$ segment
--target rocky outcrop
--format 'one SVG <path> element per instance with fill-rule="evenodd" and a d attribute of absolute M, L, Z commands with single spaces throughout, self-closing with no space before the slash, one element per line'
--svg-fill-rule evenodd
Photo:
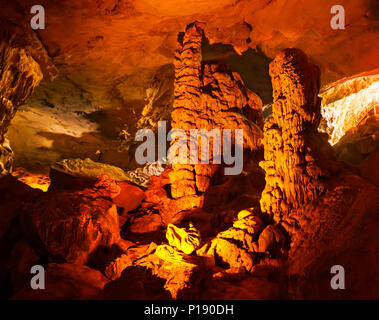
<path fill-rule="evenodd" d="M 46 277 L 45 281 L 46 287 L 44 290 L 33 290 L 30 286 L 29 281 L 25 284 L 25 288 L 21 290 L 12 297 L 13 300 L 87 300 L 100 299 L 102 294 L 102 290 L 109 280 L 102 275 L 99 271 L 90 268 L 86 266 L 66 263 L 62 264 L 51 263 L 46 266 L 45 273 Z"/>
<path fill-rule="evenodd" d="M 335 168 L 333 154 L 327 142 L 327 135 L 318 133 L 317 129 L 320 121 L 320 101 L 317 96 L 319 89 L 319 71 L 317 67 L 311 64 L 305 54 L 300 49 L 287 49 L 276 57 L 270 65 L 270 74 L 272 78 L 273 92 L 273 117 L 266 122 L 264 128 L 264 160 L 260 163 L 266 174 L 266 185 L 261 198 L 261 211 L 271 214 L 275 220 L 279 221 L 287 216 L 291 210 L 296 209 L 306 203 L 313 201 L 325 191 L 324 181 Z"/>
<path fill-rule="evenodd" d="M 133 181 L 126 173 L 125 171 L 118 167 L 94 161 L 88 158 L 84 159 L 65 159 L 55 163 L 51 166 L 50 175 L 51 183 L 50 188 L 51 190 L 60 189 L 79 189 L 87 187 L 96 182 L 98 176 L 106 174 L 112 179 L 116 181 Z"/>
<path fill-rule="evenodd" d="M 257 240 L 259 235 L 264 228 L 264 224 L 259 216 L 254 215 L 254 210 L 243 210 L 238 213 L 238 218 L 234 221 L 233 226 L 228 229 L 217 234 L 215 238 L 205 244 L 197 251 L 197 255 L 212 258 L 212 263 L 226 266 L 230 272 L 238 273 L 241 272 L 251 271 L 254 265 L 259 262 L 256 254 L 259 250 Z"/>
<path fill-rule="evenodd" d="M 148 187 L 150 176 L 158 176 L 162 173 L 164 169 L 159 161 L 131 171 L 125 171 L 119 167 L 104 163 L 94 161 L 88 158 L 82 159 L 76 158 L 78 159 L 65 159 L 54 163 L 51 167 L 50 172 L 51 184 L 50 189 L 78 189 L 90 186 L 92 184 L 96 181 L 98 176 L 105 174 L 115 181 L 124 182 L 129 182 L 144 187 Z"/>
<path fill-rule="evenodd" d="M 151 270 L 151 273 L 159 278 L 166 280 L 164 287 L 167 291 L 169 291 L 173 299 L 180 298 L 192 299 L 197 298 L 199 294 L 198 289 L 200 282 L 208 276 L 205 267 L 205 263 L 203 258 L 185 254 L 166 244 L 161 245 L 156 247 L 155 251 L 151 254 L 136 261 L 135 264 L 146 268 L 146 269 Z"/>
<path fill-rule="evenodd" d="M 93 252 L 100 247 L 110 247 L 120 240 L 119 219 L 116 206 L 111 200 L 114 188 L 110 189 L 108 184 L 104 184 L 100 179 L 98 184 L 90 188 L 79 191 L 59 190 L 44 193 L 30 201 L 25 202 L 21 210 L 21 224 L 27 237 L 41 253 L 70 263 L 85 264 Z"/>
<path fill-rule="evenodd" d="M 198 230 L 191 224 L 190 224 L 188 228 L 179 228 L 172 224 L 169 224 L 167 227 L 166 237 L 168 241 L 171 246 L 176 248 L 180 251 L 186 254 L 190 254 L 194 252 L 198 248 L 200 244 L 200 234 Z"/>
<path fill-rule="evenodd" d="M 13 160 L 14 154 L 10 146 L 9 141 L 6 137 L 0 146 L 0 175 L 4 175 L 9 172 L 12 172 L 13 168 Z"/>
<path fill-rule="evenodd" d="M 260 99 L 254 94 L 244 87 L 243 81 L 238 74 L 227 70 L 222 65 L 202 63 L 201 45 L 204 35 L 200 23 L 193 23 L 186 31 L 182 39 L 180 39 L 174 63 L 175 67 L 175 75 L 174 92 L 175 96 L 172 114 L 171 128 L 184 130 L 187 136 L 185 147 L 190 150 L 191 143 L 199 144 L 199 137 L 189 135 L 191 129 L 206 130 L 218 129 L 222 135 L 222 129 L 243 129 L 243 141 L 245 150 L 254 151 L 260 147 L 261 127 L 263 122 Z M 185 159 L 180 159 L 181 163 L 173 163 L 173 171 L 169 174 L 171 186 L 171 197 L 181 203 L 181 210 L 186 210 L 201 206 L 203 202 L 203 197 L 209 186 L 212 178 L 220 166 L 215 160 L 220 155 L 222 143 L 215 138 L 209 138 L 209 149 L 207 154 L 205 150 L 200 150 L 197 155 L 184 153 Z M 202 164 L 201 159 L 208 158 L 210 164 Z M 176 151 L 172 151 L 168 156 L 174 157 Z M 199 164 L 190 163 L 190 159 L 195 161 Z"/>
<path fill-rule="evenodd" d="M 321 107 L 323 122 L 320 129 L 328 133 L 330 137 L 329 142 L 334 145 L 347 133 L 351 130 L 363 124 L 366 119 L 372 117 L 379 113 L 379 100 L 378 96 L 379 86 L 379 68 L 350 77 L 341 79 L 322 88 L 320 94 L 322 98 Z M 361 136 L 361 141 L 365 138 Z"/>
<path fill-rule="evenodd" d="M 0 108 L 0 165 L 2 173 L 12 171 L 12 152 L 7 143 L 4 144 L 6 134 L 10 121 L 14 117 L 17 107 L 24 102 L 30 96 L 34 89 L 42 79 L 43 75 L 39 65 L 25 48 L 20 43 L 19 35 L 14 33 L 15 29 L 7 30 L 6 25 L 0 29 Z"/>

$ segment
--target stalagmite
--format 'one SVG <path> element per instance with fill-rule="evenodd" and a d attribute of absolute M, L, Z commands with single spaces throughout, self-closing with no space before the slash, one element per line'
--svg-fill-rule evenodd
<path fill-rule="evenodd" d="M 275 220 L 279 221 L 283 218 L 287 217 L 290 212 L 304 204 L 314 200 L 324 192 L 325 188 L 324 182 L 335 165 L 332 154 L 327 142 L 327 135 L 316 132 L 320 121 L 320 100 L 317 95 L 319 90 L 319 69 L 310 63 L 305 54 L 300 49 L 286 49 L 273 60 L 270 65 L 270 75 L 272 79 L 274 101 L 273 106 L 273 117 L 266 122 L 264 128 L 264 160 L 260 164 L 266 173 L 266 185 L 261 198 L 261 211 L 271 214 Z"/>
<path fill-rule="evenodd" d="M 175 67 L 174 100 L 171 128 L 185 130 L 187 136 L 187 145 L 189 150 L 192 142 L 198 143 L 197 138 L 190 135 L 190 129 L 204 129 L 210 131 L 214 129 L 243 129 L 243 146 L 245 150 L 254 151 L 261 146 L 261 129 L 263 125 L 262 109 L 262 103 L 259 97 L 245 88 L 242 80 L 237 73 L 228 71 L 223 65 L 213 64 L 202 64 L 201 44 L 204 35 L 200 24 L 194 23 L 188 28 L 179 44 L 174 63 Z M 208 188 L 213 176 L 220 166 L 214 161 L 218 154 L 214 154 L 214 149 L 220 150 L 217 139 L 213 138 L 209 141 L 209 164 L 173 164 L 173 171 L 169 174 L 171 185 L 171 197 L 181 202 L 180 210 L 188 210 L 202 205 L 204 194 Z M 199 150 L 199 163 L 203 152 Z"/>

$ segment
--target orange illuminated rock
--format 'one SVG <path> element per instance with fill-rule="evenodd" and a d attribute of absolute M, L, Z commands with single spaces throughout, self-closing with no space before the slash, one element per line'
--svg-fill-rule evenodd
<path fill-rule="evenodd" d="M 14 116 L 18 106 L 25 102 L 27 98 L 31 95 L 35 87 L 39 84 L 43 77 L 39 64 L 33 58 L 25 47 L 21 43 L 21 34 L 17 34 L 16 28 L 3 21 L 0 30 L 0 174 L 4 174 L 12 171 L 13 160 L 13 153 L 8 143 L 4 144 L 5 139 L 5 135 L 8 130 L 9 123 Z"/>
<path fill-rule="evenodd" d="M 87 300 L 100 299 L 102 291 L 105 285 L 109 280 L 102 275 L 99 271 L 90 268 L 86 266 L 66 263 L 62 264 L 51 263 L 46 266 L 45 273 L 46 277 L 45 284 L 46 288 L 43 290 L 34 290 L 30 287 L 30 283 L 25 283 L 25 288 L 15 294 L 12 298 L 14 300 Z"/>
<path fill-rule="evenodd" d="M 190 129 L 206 130 L 219 129 L 221 133 L 224 128 L 232 130 L 243 129 L 243 141 L 245 150 L 254 151 L 260 147 L 261 133 L 260 129 L 263 125 L 262 104 L 260 98 L 245 88 L 242 79 L 237 73 L 228 71 L 224 66 L 216 64 L 206 64 L 202 63 L 201 43 L 204 38 L 204 33 L 202 27 L 199 23 L 193 23 L 186 31 L 183 37 L 179 42 L 174 62 L 175 72 L 174 93 L 175 97 L 173 106 L 171 128 L 185 130 L 187 136 L 187 148 L 190 149 L 191 142 L 198 143 L 200 139 L 190 136 Z M 208 155 L 210 164 L 200 164 L 201 160 L 206 151 L 200 149 L 198 156 L 191 155 L 191 159 L 196 160 L 199 164 L 189 164 L 190 155 L 186 154 L 188 164 L 173 164 L 173 171 L 169 173 L 171 185 L 171 197 L 181 202 L 180 206 L 170 204 L 168 210 L 174 215 L 178 212 L 202 206 L 204 194 L 207 190 L 213 176 L 221 165 L 214 163 L 214 150 L 218 154 L 217 150 L 221 150 L 221 145 L 214 139 L 210 139 Z"/>
<path fill-rule="evenodd" d="M 277 226 L 273 225 L 268 225 L 262 232 L 259 237 L 258 242 L 259 252 L 268 252 L 273 250 L 275 245 L 276 246 L 280 249 L 284 247 L 286 239 L 285 235 L 283 233 Z"/>
<path fill-rule="evenodd" d="M 316 132 L 320 121 L 320 100 L 317 95 L 319 90 L 319 71 L 317 67 L 311 64 L 305 54 L 300 49 L 286 49 L 273 60 L 270 65 L 270 75 L 272 79 L 274 101 L 273 106 L 273 117 L 266 122 L 264 128 L 264 160 L 260 163 L 266 174 L 266 185 L 261 198 L 261 210 L 272 215 L 277 222 L 292 210 L 298 208 L 304 204 L 314 200 L 325 191 L 324 180 L 328 178 L 335 167 L 333 154 L 327 142 L 327 135 Z"/>
<path fill-rule="evenodd" d="M 25 203 L 22 207 L 22 214 L 21 218 L 23 229 L 35 246 L 41 252 L 46 252 L 50 255 L 62 258 L 66 261 L 71 263 L 82 264 L 86 263 L 90 254 L 100 246 L 109 247 L 120 240 L 119 220 L 116 206 L 109 200 L 103 197 L 108 195 L 107 190 L 101 187 L 94 187 L 91 189 L 85 189 L 81 191 L 76 191 L 58 190 L 44 193 L 34 199 Z"/>
<path fill-rule="evenodd" d="M 226 230 L 221 232 L 213 239 L 198 250 L 196 255 L 208 257 L 213 257 L 215 264 L 217 259 L 221 260 L 222 263 L 227 265 L 231 272 L 251 271 L 253 267 L 258 261 L 254 253 L 259 251 L 258 248 L 257 239 L 264 226 L 263 221 L 250 210 L 242 210 L 238 215 L 238 219 L 233 224 L 233 226 Z"/>
<path fill-rule="evenodd" d="M 50 179 L 49 178 L 46 174 L 38 173 L 32 173 L 28 172 L 22 168 L 16 168 L 12 173 L 12 175 L 18 179 L 18 180 L 35 189 L 39 189 L 43 191 L 47 191 L 49 187 L 50 183 Z"/>
<path fill-rule="evenodd" d="M 151 271 L 153 275 L 166 280 L 164 287 L 167 291 L 169 291 L 173 299 L 179 298 L 194 299 L 198 298 L 198 287 L 202 279 L 206 278 L 208 274 L 204 268 L 204 263 L 203 258 L 190 255 L 192 256 L 187 255 L 168 245 L 161 245 L 156 248 L 155 252 L 135 262 L 138 266 L 142 266 Z"/>
<path fill-rule="evenodd" d="M 118 185 L 120 188 L 120 192 L 117 196 L 113 198 L 113 202 L 119 207 L 123 208 L 125 213 L 133 210 L 137 208 L 141 203 L 145 196 L 144 193 L 142 189 L 129 183 L 125 182 L 119 182 Z"/>
<path fill-rule="evenodd" d="M 321 108 L 322 115 L 325 122 L 325 127 L 320 129 L 325 130 L 330 136 L 329 142 L 334 145 L 346 134 L 352 130 L 356 130 L 357 127 L 363 124 L 364 120 L 379 114 L 379 101 L 378 97 L 379 85 L 379 68 L 350 77 L 341 79 L 322 88 L 320 95 L 322 97 Z"/>
<path fill-rule="evenodd" d="M 105 272 L 106 277 L 110 279 L 111 280 L 115 280 L 119 278 L 120 278 L 121 274 L 125 268 L 126 269 L 129 266 L 131 266 L 133 261 L 131 259 L 127 254 L 122 254 L 121 256 L 117 258 L 109 264 L 106 268 L 104 274 Z"/>
<path fill-rule="evenodd" d="M 185 253 L 186 254 L 190 254 L 194 252 L 198 248 L 200 244 L 200 234 L 198 230 L 190 223 L 189 227 L 187 229 L 183 228 L 179 228 L 172 224 L 169 224 L 167 227 L 166 237 L 170 245 Z"/>
<path fill-rule="evenodd" d="M 142 211 L 142 212 L 133 213 L 127 222 L 128 228 L 127 227 L 128 232 L 139 234 L 149 233 L 154 232 L 160 229 L 163 225 L 161 216 L 157 213 L 151 212 L 146 212 Z"/>

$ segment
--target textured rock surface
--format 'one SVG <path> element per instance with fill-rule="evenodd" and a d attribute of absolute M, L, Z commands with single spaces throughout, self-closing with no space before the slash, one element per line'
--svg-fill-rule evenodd
<path fill-rule="evenodd" d="M 103 174 L 107 174 L 111 178 L 116 181 L 132 181 L 132 179 L 128 177 L 125 171 L 120 168 L 99 162 L 95 162 L 88 158 L 84 159 L 67 159 L 57 162 L 52 165 L 50 173 L 51 183 L 50 187 L 52 190 L 57 189 L 63 189 L 68 188 L 79 189 L 93 184 L 97 179 L 97 177 Z"/>
<path fill-rule="evenodd" d="M 120 240 L 119 221 L 117 210 L 110 198 L 110 192 L 103 186 L 99 185 L 89 189 L 85 189 L 81 191 L 74 191 L 60 190 L 44 193 L 34 199 L 36 201 L 30 201 L 25 203 L 22 208 L 22 224 L 24 231 L 39 250 L 40 251 L 72 263 L 83 264 L 87 262 L 90 254 L 96 250 L 99 246 L 109 247 Z"/>
<path fill-rule="evenodd" d="M 185 299 L 195 298 L 199 296 L 198 287 L 202 279 L 206 278 L 207 274 L 203 268 L 204 264 L 202 257 L 189 256 L 168 245 L 163 244 L 157 247 L 154 253 L 142 258 L 135 263 L 152 271 L 152 274 L 162 279 L 166 279 L 164 287 L 166 290 L 170 292 L 172 298 L 187 298 Z"/>
<path fill-rule="evenodd" d="M 186 254 L 190 254 L 194 252 L 199 246 L 201 241 L 199 232 L 191 223 L 187 229 L 183 228 L 179 228 L 172 224 L 169 224 L 167 227 L 166 237 L 170 245 L 185 253 Z"/>
<path fill-rule="evenodd" d="M 324 129 L 330 136 L 329 142 L 333 145 L 337 143 L 348 131 L 362 125 L 362 121 L 379 113 L 379 69 L 375 69 L 352 77 L 340 79 L 339 81 L 330 84 L 321 90 L 320 95 L 322 99 L 321 109 L 323 118 L 326 122 L 326 128 Z"/>
<path fill-rule="evenodd" d="M 298 221 L 300 229 L 295 233 L 291 240 L 292 244 L 287 263 L 289 278 L 289 285 L 288 294 L 297 299 L 366 299 L 379 296 L 379 272 L 377 265 L 379 238 L 377 237 L 379 204 L 377 199 L 378 188 L 369 182 L 353 174 L 346 173 L 334 180 L 328 189 L 327 193 L 321 197 L 314 203 L 310 203 L 303 206 L 296 215 L 304 217 Z M 330 286 L 331 275 L 330 271 L 333 265 L 343 265 L 345 272 L 347 290 L 332 290 Z"/>
<path fill-rule="evenodd" d="M 214 259 L 213 263 L 226 264 L 230 271 L 235 273 L 247 271 L 251 271 L 253 267 L 258 261 L 258 260 L 254 253 L 259 252 L 257 241 L 259 235 L 264 227 L 262 220 L 257 216 L 253 214 L 254 210 L 243 210 L 239 212 L 237 220 L 233 222 L 233 226 L 226 230 L 218 233 L 216 237 L 207 243 L 197 251 L 198 256 L 211 257 Z"/>
<path fill-rule="evenodd" d="M 260 98 L 245 88 L 242 80 L 238 74 L 227 71 L 223 66 L 215 64 L 202 64 L 201 44 L 204 36 L 203 30 L 200 24 L 196 23 L 188 28 L 183 37 L 179 42 L 174 63 L 175 67 L 174 100 L 171 128 L 184 130 L 188 138 L 185 146 L 189 151 L 191 142 L 198 143 L 197 138 L 190 136 L 190 129 L 220 130 L 227 129 L 243 129 L 243 145 L 245 150 L 254 151 L 259 148 L 263 121 L 261 109 L 262 105 Z M 215 158 L 221 151 L 222 142 L 213 144 L 210 143 L 208 154 L 204 151 L 200 150 L 198 155 L 183 154 L 185 163 L 173 164 L 173 171 L 169 174 L 171 185 L 171 197 L 187 204 L 182 208 L 189 209 L 200 206 L 203 195 L 207 190 L 214 174 L 219 169 L 219 165 L 214 163 Z M 201 159 L 208 156 L 209 164 L 201 164 Z M 195 160 L 199 164 L 190 164 L 189 158 Z M 170 157 L 175 155 L 175 151 L 171 151 Z"/>
<path fill-rule="evenodd" d="M 320 102 L 317 96 L 319 88 L 319 71 L 317 67 L 311 64 L 305 54 L 300 49 L 287 49 L 276 57 L 270 65 L 270 74 L 272 78 L 274 103 L 273 104 L 273 117 L 265 123 L 264 134 L 264 154 L 265 160 L 261 162 L 261 166 L 266 172 L 266 186 L 262 194 L 261 203 L 262 211 L 273 215 L 277 222 L 292 210 L 298 208 L 304 204 L 314 200 L 325 191 L 323 180 L 329 176 L 334 166 L 332 153 L 327 143 L 327 135 L 316 132 L 320 121 Z"/>
<path fill-rule="evenodd" d="M 51 189 L 69 188 L 78 189 L 88 186 L 94 183 L 100 175 L 107 174 L 112 180 L 123 182 L 129 182 L 146 187 L 148 186 L 150 176 L 159 176 L 164 170 L 160 162 L 149 164 L 142 168 L 138 168 L 132 171 L 125 171 L 118 167 L 86 158 L 87 159 L 64 159 L 53 164 L 50 171 L 51 181 Z"/>
<path fill-rule="evenodd" d="M 93 144 L 104 151 L 103 160 L 126 169 L 131 169 L 127 151 L 121 155 L 115 151 L 120 143 L 116 141 L 118 133 L 125 130 L 133 135 L 138 123 L 147 127 L 159 117 L 165 118 L 171 106 L 167 104 L 173 85 L 158 87 L 151 79 L 172 79 L 172 74 L 167 74 L 165 70 L 173 69 L 172 61 L 176 46 L 177 34 L 195 21 L 202 21 L 211 48 L 208 60 L 218 60 L 224 53 L 214 49 L 228 47 L 232 53 L 231 70 L 238 71 L 252 91 L 271 99 L 270 89 L 262 85 L 262 79 L 268 79 L 266 64 L 262 66 L 255 58 L 259 51 L 267 62 L 283 49 L 289 47 L 300 47 L 321 70 L 321 79 L 323 84 L 378 67 L 378 25 L 376 4 L 374 0 L 366 1 L 345 0 L 343 4 L 346 12 L 346 31 L 334 30 L 330 27 L 330 9 L 335 3 L 331 0 L 279 0 L 273 1 L 227 0 L 211 4 L 209 0 L 185 1 L 167 1 L 159 6 L 151 0 L 106 0 L 94 3 L 69 0 L 54 2 L 43 0 L 39 2 L 49 14 L 49 23 L 47 29 L 34 32 L 30 27 L 30 7 L 36 3 L 31 0 L 3 1 L 0 17 L 22 27 L 24 31 L 34 35 L 33 49 L 42 48 L 43 53 L 32 55 L 43 68 L 51 60 L 59 70 L 59 76 L 52 82 L 44 79 L 28 102 L 35 112 L 25 112 L 16 124 L 11 139 L 17 165 L 42 166 L 47 169 L 50 163 L 61 158 L 91 157 L 96 150 Z M 64 125 L 52 128 L 40 121 L 34 122 L 36 113 Z M 70 127 L 75 126 L 78 133 L 82 131 L 78 125 L 83 124 L 84 134 L 79 137 L 68 134 Z M 33 139 L 23 140 L 24 134 L 33 134 Z M 39 153 L 39 147 L 45 147 L 43 155 Z M 95 127 L 89 123 L 88 119 L 95 122 Z M 154 108 L 149 112 L 152 99 Z"/>
<path fill-rule="evenodd" d="M 30 288 L 30 284 L 26 283 L 24 288 L 12 297 L 13 300 L 88 300 L 99 299 L 105 285 L 108 281 L 99 271 L 80 265 L 66 263 L 62 264 L 51 263 L 47 265 L 45 270 L 46 278 L 45 280 L 46 290 L 34 290 Z"/>
<path fill-rule="evenodd" d="M 33 58 L 27 50 L 20 43 L 20 34 L 15 33 L 17 28 L 7 28 L 8 24 L 4 24 L 0 29 L 0 108 L 0 174 L 12 171 L 12 151 L 9 146 L 9 143 L 4 143 L 7 130 L 11 120 L 14 116 L 17 108 L 20 105 L 30 96 L 34 89 L 39 83 L 43 77 L 39 64 Z"/>

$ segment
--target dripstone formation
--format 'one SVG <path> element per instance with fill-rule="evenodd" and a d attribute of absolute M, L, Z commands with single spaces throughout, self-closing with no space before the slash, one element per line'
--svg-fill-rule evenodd
<path fill-rule="evenodd" d="M 221 133 L 223 129 L 243 129 L 243 146 L 245 151 L 255 151 L 261 146 L 261 129 L 263 125 L 262 110 L 262 103 L 259 97 L 245 88 L 242 80 L 237 73 L 228 71 L 224 66 L 216 64 L 202 64 L 202 58 L 201 45 L 204 38 L 204 33 L 199 23 L 194 23 L 187 30 L 179 43 L 174 63 L 175 67 L 174 99 L 171 128 L 185 130 L 187 136 L 187 146 L 189 151 L 191 140 L 197 139 L 190 136 L 190 129 L 206 130 L 219 129 Z M 214 164 L 214 146 L 210 142 L 209 151 L 209 164 L 200 164 L 202 151 L 199 152 L 198 164 L 173 164 L 173 171 L 169 174 L 171 186 L 171 197 L 181 203 L 180 209 L 187 210 L 202 205 L 205 192 L 208 188 L 214 175 L 222 164 Z M 221 152 L 222 148 L 217 148 Z"/>
<path fill-rule="evenodd" d="M 0 175 L 11 171 L 13 162 L 12 158 L 13 154 L 5 137 L 10 121 L 14 117 L 17 107 L 23 103 L 30 96 L 34 89 L 42 79 L 43 75 L 39 65 L 24 48 L 20 46 L 18 37 L 13 33 L 9 32 L 7 28 L 0 31 L 0 123 Z"/>
<path fill-rule="evenodd" d="M 320 72 L 318 68 L 310 63 L 306 55 L 300 49 L 286 49 L 273 60 L 270 65 L 270 75 L 272 79 L 273 93 L 273 117 L 266 122 L 264 128 L 264 160 L 260 164 L 266 173 L 266 185 L 261 198 L 261 211 L 271 214 L 276 222 L 286 218 L 290 212 L 299 208 L 304 204 L 313 201 L 324 192 L 326 179 L 335 165 L 331 150 L 327 143 L 327 136 L 316 131 L 320 121 L 320 101 L 318 97 Z"/>

